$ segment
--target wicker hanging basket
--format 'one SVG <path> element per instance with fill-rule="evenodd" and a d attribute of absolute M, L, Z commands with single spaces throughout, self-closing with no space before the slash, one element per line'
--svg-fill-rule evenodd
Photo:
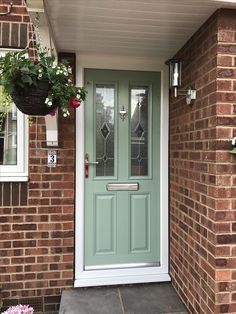
<path fill-rule="evenodd" d="M 49 81 L 45 80 L 42 80 L 38 82 L 38 86 L 31 89 L 27 92 L 28 93 L 19 91 L 19 93 L 17 92 L 12 93 L 12 98 L 16 106 L 19 110 L 25 114 L 30 115 L 32 115 L 43 116 L 48 114 L 57 108 L 57 105 L 53 104 L 52 106 L 48 107 L 45 103 L 45 99 L 47 98 L 50 87 Z"/>

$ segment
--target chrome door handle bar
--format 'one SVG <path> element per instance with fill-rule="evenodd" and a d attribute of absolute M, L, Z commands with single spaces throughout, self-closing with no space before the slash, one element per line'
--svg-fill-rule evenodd
<path fill-rule="evenodd" d="M 87 152 L 85 155 L 85 178 L 88 178 L 89 176 L 89 165 L 96 165 L 100 163 L 96 161 L 89 161 L 89 156 Z"/>

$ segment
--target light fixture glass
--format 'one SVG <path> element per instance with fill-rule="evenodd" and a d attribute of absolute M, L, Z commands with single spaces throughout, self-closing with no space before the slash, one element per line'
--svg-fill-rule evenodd
<path fill-rule="evenodd" d="M 173 58 L 166 61 L 165 64 L 169 66 L 169 82 L 170 88 L 174 88 L 174 97 L 181 96 L 183 95 L 186 96 L 186 103 L 190 105 L 191 101 L 196 99 L 196 90 L 194 90 L 190 87 L 186 90 L 178 90 L 181 85 L 181 79 L 182 69 L 183 59 L 179 58 Z"/>
<path fill-rule="evenodd" d="M 182 64 L 183 60 L 179 58 L 174 58 L 166 61 L 166 65 L 170 66 L 169 67 L 169 82 L 170 88 L 174 87 L 174 91 L 175 97 L 177 97 L 178 89 L 181 85 L 181 80 Z"/>

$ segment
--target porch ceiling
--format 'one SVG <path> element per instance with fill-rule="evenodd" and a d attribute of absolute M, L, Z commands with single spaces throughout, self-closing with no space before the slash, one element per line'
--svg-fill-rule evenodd
<path fill-rule="evenodd" d="M 57 47 L 59 51 L 76 51 L 83 52 L 141 56 L 163 58 L 168 58 L 174 55 L 178 50 L 216 9 L 222 7 L 231 7 L 236 8 L 236 0 L 230 0 L 226 1 L 218 0 L 68 0 L 64 1 L 60 0 L 46 0 L 46 9 L 54 35 Z"/>

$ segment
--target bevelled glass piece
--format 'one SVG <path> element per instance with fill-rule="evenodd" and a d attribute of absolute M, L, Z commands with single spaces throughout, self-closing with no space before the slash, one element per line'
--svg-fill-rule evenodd
<path fill-rule="evenodd" d="M 148 119 L 149 107 L 149 86 L 134 86 L 130 88 L 130 136 L 131 154 L 130 158 L 131 166 L 131 176 L 148 176 L 148 149 L 149 145 L 148 140 L 148 133 L 149 123 Z"/>
<path fill-rule="evenodd" d="M 138 137 L 141 137 L 144 131 L 141 125 L 142 124 L 138 124 L 137 128 L 136 128 L 135 132 Z"/>
<path fill-rule="evenodd" d="M 96 176 L 114 176 L 114 119 L 115 97 L 115 89 L 114 85 L 104 84 L 96 84 L 95 90 L 96 92 L 96 159 L 99 163 L 96 167 Z"/>
<path fill-rule="evenodd" d="M 137 157 L 137 159 L 140 163 L 142 159 L 142 157 L 140 155 Z"/>
<path fill-rule="evenodd" d="M 109 135 L 110 131 L 106 123 L 104 123 L 101 129 L 101 132 L 104 138 L 105 138 Z"/>

